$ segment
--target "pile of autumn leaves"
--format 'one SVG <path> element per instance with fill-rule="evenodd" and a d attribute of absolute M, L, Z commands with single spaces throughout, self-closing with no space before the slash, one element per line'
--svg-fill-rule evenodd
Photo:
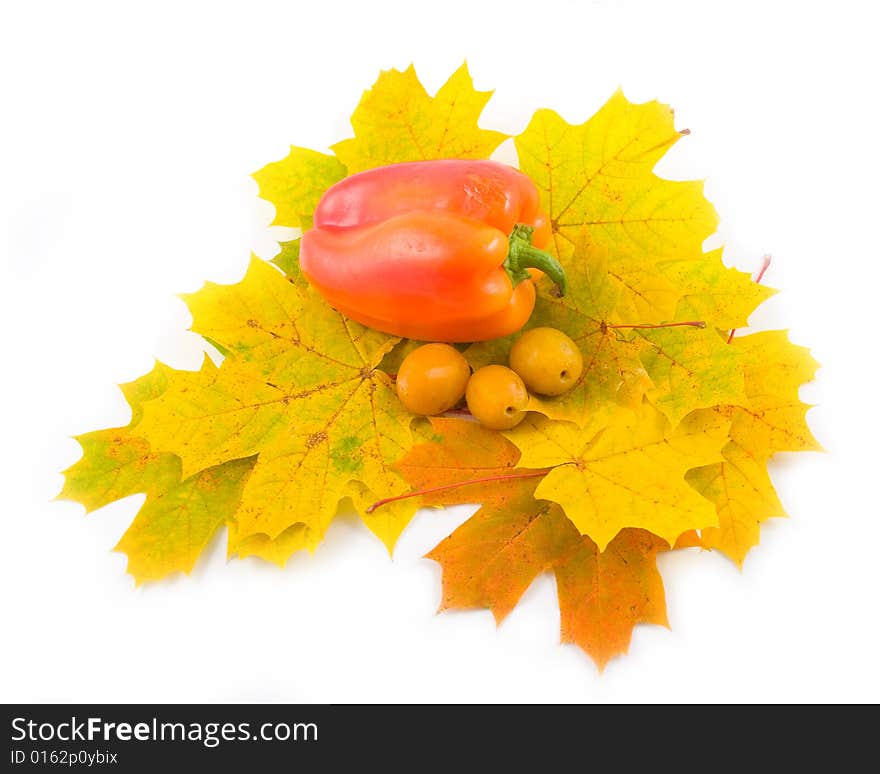
<path fill-rule="evenodd" d="M 688 546 L 717 549 L 739 563 L 757 541 L 761 521 L 784 514 L 766 470 L 774 453 L 816 448 L 797 389 L 812 377 L 817 364 L 779 330 L 727 338 L 771 292 L 723 265 L 719 251 L 704 253 L 701 246 L 718 221 L 698 182 L 664 181 L 651 170 L 678 138 L 669 108 L 656 102 L 636 105 L 617 93 L 585 125 L 570 125 L 552 111 L 539 109 L 515 143 L 521 169 L 536 182 L 552 220 L 555 252 L 566 268 L 570 289 L 563 299 L 542 286 L 531 326 L 549 325 L 568 333 L 582 348 L 585 366 L 581 382 L 561 399 L 534 399 L 527 421 L 503 434 L 462 418 L 415 419 L 396 399 L 393 374 L 412 343 L 370 330 L 342 317 L 310 290 L 297 271 L 298 240 L 285 243 L 272 264 L 254 258 L 242 282 L 228 287 L 209 283 L 187 299 L 194 329 L 224 356 L 218 367 L 207 357 L 197 373 L 162 366 L 122 388 L 133 411 L 129 426 L 80 435 L 84 456 L 68 470 L 62 494 L 91 510 L 134 493 L 146 493 L 146 501 L 118 546 L 138 584 L 190 569 L 217 530 L 227 526 L 229 555 L 260 557 L 282 565 L 294 551 L 316 548 L 346 497 L 389 550 L 418 507 L 478 502 L 482 508 L 428 555 L 443 566 L 443 607 L 485 607 L 501 621 L 538 574 L 551 570 L 556 576 L 564 640 L 579 644 L 600 666 L 626 649 L 635 623 L 666 623 L 663 587 L 655 562 L 657 552 Z M 431 98 L 410 70 L 384 72 L 351 117 L 355 136 L 334 146 L 333 156 L 301 148 L 256 174 L 261 196 L 275 204 L 277 224 L 307 229 L 321 193 L 343 176 L 388 163 L 433 158 L 487 158 L 507 136 L 476 126 L 490 93 L 476 92 L 464 66 Z M 510 339 L 473 345 L 464 352 L 474 367 L 506 360 Z M 707 328 L 616 328 L 610 326 L 704 320 Z M 441 491 L 367 510 L 378 499 L 440 486 Z M 487 478 L 496 480 L 450 488 L 449 484 Z"/>

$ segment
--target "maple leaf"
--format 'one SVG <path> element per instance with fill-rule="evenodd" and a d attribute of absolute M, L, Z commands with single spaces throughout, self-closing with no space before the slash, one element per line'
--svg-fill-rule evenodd
<path fill-rule="evenodd" d="M 299 264 L 299 258 L 301 242 L 300 237 L 292 240 L 286 241 L 280 244 L 280 252 L 269 261 L 280 269 L 294 282 L 301 284 L 307 283 L 300 271 Z"/>
<path fill-rule="evenodd" d="M 355 137 L 335 144 L 331 147 L 351 174 L 391 163 L 447 158 L 487 158 L 508 136 L 500 132 L 480 129 L 477 124 L 480 115 L 492 93 L 475 91 L 465 63 L 447 80 L 434 97 L 428 95 L 411 66 L 402 72 L 395 70 L 383 71 L 371 89 L 365 92 L 351 119 Z"/>
<path fill-rule="evenodd" d="M 230 519 L 237 506 L 242 487 L 253 466 L 254 459 L 232 460 L 182 480 L 180 458 L 166 452 L 154 452 L 145 440 L 133 434 L 143 417 L 143 404 L 161 395 L 174 377 L 174 370 L 158 363 L 150 373 L 131 383 L 122 385 L 122 390 L 132 410 L 132 419 L 128 426 L 89 433 L 76 437 L 83 450 L 83 457 L 64 472 L 65 481 L 59 498 L 81 502 L 88 512 L 133 494 L 146 493 L 145 502 L 115 548 L 128 556 L 128 570 L 134 577 L 137 584 L 162 578 L 179 571 L 190 572 L 200 554 L 220 527 Z M 211 375 L 216 369 L 207 357 L 202 366 L 202 371 Z"/>
<path fill-rule="evenodd" d="M 566 271 L 569 278 L 569 290 L 563 298 L 553 295 L 547 282 L 541 282 L 534 313 L 523 330 L 544 326 L 556 328 L 568 334 L 578 345 L 584 359 L 584 370 L 578 381 L 568 393 L 556 399 L 533 398 L 529 407 L 552 419 L 567 420 L 583 425 L 605 404 L 612 403 L 637 409 L 645 395 L 675 424 L 694 409 L 744 402 L 745 394 L 738 352 L 727 346 L 724 338 L 712 327 L 679 327 L 629 330 L 617 312 L 623 292 L 612 276 L 617 268 L 608 268 L 611 262 L 602 246 L 583 242 L 570 258 Z M 506 363 L 514 337 L 472 345 L 464 354 L 474 367 L 495 363 Z M 697 286 L 693 303 L 707 312 L 716 284 Z M 683 295 L 676 293 L 674 297 L 680 309 L 686 308 Z"/>
<path fill-rule="evenodd" d="M 722 450 L 723 460 L 716 464 L 695 469 L 686 474 L 689 484 L 716 505 L 719 521 L 718 527 L 704 529 L 701 534 L 703 547 L 718 549 L 741 565 L 750 549 L 759 542 L 760 523 L 772 517 L 785 515 L 767 472 L 767 462 L 774 453 L 782 451 L 804 451 L 822 449 L 807 426 L 806 415 L 809 407 L 798 399 L 799 387 L 813 378 L 818 365 L 806 349 L 792 344 L 784 331 L 767 331 L 733 339 L 730 346 L 741 355 L 747 398 L 743 406 L 720 406 L 716 412 L 731 419 L 730 440 Z"/>
<path fill-rule="evenodd" d="M 675 317 L 679 319 L 702 319 L 710 326 L 723 330 L 728 330 L 746 326 L 750 314 L 762 303 L 776 293 L 774 289 L 754 282 L 749 274 L 725 266 L 722 259 L 722 249 L 717 249 L 708 253 L 671 261 L 659 261 L 655 269 L 680 291 L 679 306 Z"/>
<path fill-rule="evenodd" d="M 305 549 L 313 553 L 323 537 L 302 523 L 295 523 L 273 538 L 264 533 L 253 533 L 245 536 L 241 536 L 236 522 L 232 519 L 228 523 L 228 538 L 227 553 L 229 557 L 236 556 L 240 558 L 255 557 L 271 562 L 282 568 L 286 565 L 291 556 Z"/>
<path fill-rule="evenodd" d="M 635 623 L 647 623 L 668 626 L 663 582 L 656 565 L 656 554 L 669 549 L 665 541 L 644 530 L 628 529 L 620 532 L 601 553 L 592 541 L 585 537 L 572 550 L 556 563 L 555 569 L 563 641 L 577 644 L 594 660 L 601 671 L 613 656 L 627 652 Z"/>
<path fill-rule="evenodd" d="M 611 247 L 615 254 L 645 254 L 655 259 L 701 253 L 703 241 L 715 231 L 718 219 L 713 207 L 704 199 L 702 182 L 664 180 L 651 171 L 665 152 L 687 132 L 675 131 L 671 108 L 658 102 L 632 104 L 618 91 L 584 125 L 570 125 L 552 110 L 537 110 L 525 131 L 515 139 L 521 169 L 537 184 L 551 219 L 556 251 L 562 261 L 571 255 L 585 229 L 592 241 Z"/>
<path fill-rule="evenodd" d="M 88 513 L 120 499 L 138 493 L 157 494 L 178 483 L 180 479 L 180 462 L 174 455 L 153 452 L 145 440 L 132 436 L 131 431 L 141 420 L 143 402 L 159 395 L 166 389 L 170 369 L 158 362 L 151 372 L 130 383 L 124 384 L 120 387 L 132 411 L 132 417 L 128 426 L 91 432 L 74 437 L 82 449 L 82 457 L 62 473 L 66 479 L 57 499 L 72 500 L 84 505 Z"/>
<path fill-rule="evenodd" d="M 128 556 L 128 572 L 134 576 L 137 584 L 163 578 L 175 571 L 190 572 L 198 558 L 218 529 L 226 523 L 240 498 L 243 487 L 254 465 L 253 458 L 232 461 L 201 471 L 147 500 L 115 548 Z"/>
<path fill-rule="evenodd" d="M 545 326 L 563 331 L 575 341 L 582 353 L 584 365 L 583 373 L 571 390 L 559 398 L 549 399 L 533 396 L 528 407 L 552 419 L 569 420 L 582 425 L 592 420 L 603 405 L 619 403 L 633 407 L 640 406 L 644 393 L 653 385 L 639 356 L 645 342 L 639 337 L 608 327 L 620 294 L 619 288 L 612 282 L 607 269 L 607 260 L 603 249 L 594 247 L 581 253 L 583 259 L 572 263 L 566 269 L 569 286 L 566 296 L 560 298 L 550 292 L 546 281 L 541 281 L 534 311 L 524 330 Z M 510 348 L 517 335 L 472 345 L 464 354 L 474 368 L 493 363 L 507 364 Z"/>
<path fill-rule="evenodd" d="M 426 555 L 443 569 L 442 609 L 487 608 L 500 624 L 539 574 L 553 570 L 557 579 L 562 641 L 578 644 L 602 669 L 610 658 L 628 649 L 631 633 L 637 622 L 667 625 L 663 587 L 655 560 L 657 552 L 669 549 L 664 541 L 642 530 L 625 529 L 600 553 L 595 543 L 580 534 L 558 504 L 534 497 L 538 479 L 522 468 L 511 469 L 520 453 L 509 441 L 464 419 L 431 419 L 435 439 L 416 445 L 398 465 L 414 488 L 422 489 L 446 480 L 444 472 L 452 470 L 453 476 L 504 475 L 504 480 L 472 484 L 443 492 L 446 502 L 465 502 L 474 497 L 485 504 L 469 519 Z M 688 535 L 683 545 L 695 544 Z M 499 460 L 509 463 L 499 470 Z"/>
<path fill-rule="evenodd" d="M 558 560 L 580 542 L 580 535 L 557 504 L 534 498 L 535 479 L 515 479 L 503 485 L 508 495 L 502 500 L 485 504 L 467 521 L 425 556 L 438 562 L 443 567 L 443 594 L 441 609 L 488 608 L 499 624 L 515 606 L 522 595 L 540 573 L 551 569 Z"/>
<path fill-rule="evenodd" d="M 646 397 L 675 424 L 695 409 L 711 407 L 723 403 L 742 403 L 746 398 L 741 364 L 737 352 L 729 347 L 715 329 L 670 328 L 640 331 L 640 335 L 651 345 L 641 349 L 641 360 L 653 385 L 646 393 Z"/>
<path fill-rule="evenodd" d="M 434 417 L 430 419 L 431 434 L 423 434 L 427 441 L 415 445 L 395 466 L 414 489 L 422 491 L 421 502 L 423 506 L 502 501 L 510 495 L 507 486 L 490 486 L 494 482 L 484 480 L 511 474 L 521 456 L 519 450 L 498 432 L 487 429 L 475 422 L 455 418 Z M 442 486 L 442 491 L 429 491 Z M 474 479 L 481 480 L 476 484 L 470 484 Z"/>
<path fill-rule="evenodd" d="M 557 504 L 533 498 L 534 483 L 527 480 L 508 485 L 512 490 L 505 505 L 486 505 L 427 555 L 443 567 L 443 595 L 440 609 L 488 608 L 499 623 L 507 616 L 537 576 L 552 569 L 557 579 L 562 641 L 577 644 L 603 669 L 611 658 L 627 651 L 633 629 L 637 623 L 668 625 L 662 579 L 656 566 L 656 553 L 670 549 L 665 541 L 643 530 L 625 529 L 601 553 L 590 539 L 579 534 Z"/>
<path fill-rule="evenodd" d="M 671 109 L 659 103 L 631 104 L 619 91 L 584 125 L 572 126 L 550 110 L 538 110 L 526 130 L 515 139 L 522 169 L 537 183 L 552 221 L 553 249 L 565 267 L 570 286 L 565 298 L 553 294 L 547 281 L 540 283 L 535 312 L 526 327 L 547 326 L 563 330 L 579 344 L 586 367 L 577 385 L 565 396 L 552 400 L 533 400 L 531 408 L 553 419 L 570 420 L 583 425 L 603 403 L 610 402 L 637 408 L 645 395 L 675 424 L 692 410 L 744 401 L 743 382 L 736 355 L 711 328 L 745 318 L 771 291 L 750 287 L 735 301 L 731 295 L 743 289 L 745 275 L 724 268 L 718 251 L 704 255 L 701 244 L 716 228 L 717 215 L 704 197 L 702 182 L 667 181 L 652 173 L 656 162 L 684 134 L 674 129 Z M 505 361 L 514 336 L 504 341 L 476 345 L 466 354 L 474 366 Z M 627 327 L 692 319 L 695 311 L 707 325 L 706 329 L 621 330 Z"/>
<path fill-rule="evenodd" d="M 528 468 L 553 468 L 537 487 L 535 496 L 557 502 L 582 534 L 589 536 L 602 551 L 621 530 L 628 527 L 644 528 L 673 545 L 682 532 L 718 524 L 713 505 L 685 482 L 685 474 L 689 469 L 720 461 L 721 449 L 727 441 L 729 421 L 715 411 L 704 410 L 691 413 L 673 430 L 664 416 L 646 403 L 640 413 L 619 409 L 596 420 L 593 425 L 582 429 L 572 423 L 553 421 L 534 414 L 505 434 L 523 452 L 519 463 Z"/>
<path fill-rule="evenodd" d="M 281 160 L 267 165 L 252 175 L 258 184 L 260 196 L 273 204 L 275 208 L 274 225 L 281 225 L 305 230 L 311 227 L 314 210 L 326 189 L 346 176 L 346 168 L 336 157 L 305 148 L 292 146 L 289 155 Z"/>
<path fill-rule="evenodd" d="M 393 495 L 407 488 L 391 465 L 411 444 L 411 416 L 399 403 L 391 379 L 376 367 L 398 339 L 360 326 L 334 311 L 313 290 L 290 281 L 268 263 L 255 258 L 241 283 L 226 286 L 209 283 L 199 292 L 185 298 L 193 314 L 193 330 L 222 344 L 230 353 L 215 373 L 177 372 L 161 395 L 144 406 L 144 417 L 136 431 L 154 446 L 178 455 L 185 476 L 229 460 L 259 454 L 234 516 L 239 539 L 259 533 L 272 540 L 297 523 L 305 525 L 316 538 L 324 534 L 343 497 L 351 497 L 366 523 L 390 548 L 416 508 L 415 502 L 398 503 L 371 517 L 366 507 L 379 496 Z"/>
<path fill-rule="evenodd" d="M 730 345 L 741 357 L 747 398 L 745 404 L 728 407 L 727 411 L 731 417 L 730 437 L 746 449 L 771 454 L 782 451 L 807 451 L 822 449 L 806 423 L 806 414 L 810 407 L 799 400 L 798 391 L 801 386 L 814 378 L 818 365 L 806 348 L 791 344 L 786 331 L 765 331 L 734 338 Z"/>
<path fill-rule="evenodd" d="M 786 515 L 768 475 L 766 457 L 754 455 L 732 440 L 722 449 L 723 461 L 715 464 L 694 469 L 687 473 L 686 479 L 699 493 L 715 504 L 718 516 L 718 526 L 701 529 L 701 544 L 706 548 L 720 550 L 741 566 L 749 550 L 759 542 L 760 524 L 771 517 L 778 517 Z"/>

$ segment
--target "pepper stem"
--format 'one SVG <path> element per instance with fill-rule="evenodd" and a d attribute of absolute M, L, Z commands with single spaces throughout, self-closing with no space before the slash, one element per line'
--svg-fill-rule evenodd
<path fill-rule="evenodd" d="M 542 271 L 557 285 L 560 295 L 565 295 L 567 288 L 566 276 L 563 268 L 559 261 L 549 253 L 533 246 L 532 239 L 534 227 L 518 223 L 514 228 L 509 238 L 509 251 L 506 259 L 502 267 L 508 275 L 514 288 L 524 280 L 528 279 L 530 275 L 527 269 L 532 268 Z"/>

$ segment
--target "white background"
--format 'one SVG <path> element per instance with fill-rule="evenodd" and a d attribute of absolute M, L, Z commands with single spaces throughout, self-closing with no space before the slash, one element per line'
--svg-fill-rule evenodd
<path fill-rule="evenodd" d="M 876 496 L 878 424 L 878 61 L 871 2 L 529 2 L 355 3 L 27 2 L 5 2 L 0 20 L 2 327 L 0 506 L 2 514 L 0 699 L 95 701 L 880 701 L 878 571 L 880 512 Z M 727 261 L 751 271 L 766 250 L 775 256 L 767 282 L 784 290 L 752 319 L 756 326 L 790 327 L 793 341 L 811 346 L 824 367 L 801 397 L 818 405 L 809 418 L 828 454 L 781 455 L 771 473 L 792 518 L 769 523 L 742 573 L 721 556 L 689 550 L 662 557 L 672 628 L 639 627 L 628 656 L 613 661 L 602 676 L 577 648 L 558 645 L 558 615 L 552 578 L 540 578 L 497 632 L 488 612 L 434 614 L 440 598 L 439 567 L 419 557 L 466 518 L 471 509 L 421 513 L 402 536 L 393 559 L 355 519 L 340 519 L 314 557 L 296 557 L 284 571 L 252 561 L 226 561 L 221 537 L 189 576 L 135 590 L 122 555 L 111 551 L 141 502 L 133 497 L 86 518 L 77 504 L 50 502 L 79 451 L 70 434 L 127 422 L 128 412 L 115 385 L 150 370 L 154 355 L 176 367 L 197 367 L 202 351 L 177 293 L 195 291 L 205 279 L 230 283 L 242 275 L 250 249 L 272 255 L 268 208 L 258 206 L 249 173 L 286 154 L 290 142 L 321 149 L 349 134 L 347 116 L 381 69 L 415 64 L 428 89 L 435 90 L 466 57 L 478 88 L 496 88 L 482 125 L 517 134 L 535 107 L 552 106 L 571 122 L 584 121 L 621 84 L 630 100 L 660 99 L 675 106 L 677 126 L 693 130 L 658 167 L 666 176 L 707 178 L 707 193 L 720 211 Z"/>

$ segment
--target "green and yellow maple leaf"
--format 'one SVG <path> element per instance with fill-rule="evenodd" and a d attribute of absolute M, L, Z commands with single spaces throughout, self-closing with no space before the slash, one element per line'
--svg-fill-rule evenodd
<path fill-rule="evenodd" d="M 138 584 L 148 581 L 159 580 L 176 571 L 190 572 L 199 556 L 219 529 L 227 522 L 240 498 L 246 481 L 254 466 L 254 460 L 250 458 L 230 461 L 199 472 L 148 499 L 115 548 L 128 556 L 128 572 L 133 575 Z"/>
<path fill-rule="evenodd" d="M 83 450 L 82 458 L 64 472 L 65 482 L 58 498 L 79 501 L 90 511 L 133 494 L 146 494 L 146 500 L 115 548 L 128 556 L 128 569 L 138 585 L 146 581 L 157 580 L 178 571 L 189 572 L 200 554 L 220 527 L 231 519 L 238 503 L 242 487 L 254 464 L 254 459 L 232 460 L 182 479 L 180 459 L 172 453 L 152 451 L 148 441 L 134 434 L 143 416 L 143 403 L 162 395 L 177 372 L 157 362 L 153 371 L 121 388 L 132 410 L 132 419 L 127 427 L 99 431 L 76 437 Z M 201 371 L 213 375 L 217 369 L 206 357 Z"/>
<path fill-rule="evenodd" d="M 567 298 L 557 298 L 544 283 L 529 327 L 548 325 L 566 331 L 579 343 L 587 366 L 579 384 L 561 400 L 534 400 L 531 407 L 553 418 L 585 422 L 604 400 L 637 407 L 645 393 L 674 423 L 694 409 L 743 402 L 744 394 L 736 356 L 710 328 L 728 328 L 741 322 L 771 292 L 745 280 L 745 274 L 723 268 L 719 252 L 702 254 L 702 241 L 713 232 L 718 219 L 702 193 L 702 184 L 664 180 L 652 173 L 656 162 L 682 135 L 674 129 L 671 110 L 657 102 L 634 106 L 619 92 L 586 124 L 572 127 L 551 111 L 539 111 L 527 129 L 516 140 L 522 168 L 537 181 L 552 220 L 556 252 L 566 265 L 570 289 Z M 706 330 L 662 330 L 625 335 L 615 325 L 661 323 L 693 313 L 709 324 Z M 505 362 L 511 339 L 475 345 L 467 355 L 476 367 L 492 362 Z"/>
<path fill-rule="evenodd" d="M 575 421 L 580 426 L 592 421 L 603 406 L 624 405 L 638 408 L 645 392 L 653 385 L 640 358 L 645 342 L 639 337 L 608 327 L 621 291 L 610 278 L 605 253 L 601 248 L 584 246 L 579 261 L 573 261 L 566 269 L 569 280 L 569 291 L 563 298 L 553 294 L 545 280 L 541 282 L 535 309 L 524 330 L 543 326 L 552 327 L 567 333 L 577 344 L 582 353 L 584 364 L 583 373 L 572 389 L 560 398 L 548 399 L 532 396 L 530 408 L 552 419 Z M 517 335 L 472 345 L 464 354 L 474 368 L 492 363 L 507 364 L 511 346 Z"/>
<path fill-rule="evenodd" d="M 379 163 L 426 158 L 426 153 L 449 157 L 486 157 L 507 135 L 479 128 L 476 122 L 491 93 L 475 91 L 466 67 L 461 67 L 433 98 L 420 86 L 413 71 L 384 73 L 366 96 L 353 121 L 356 137 L 337 146 L 342 159 L 294 145 L 287 157 L 254 173 L 261 196 L 275 205 L 275 223 L 307 230 L 322 192 L 347 174 L 345 161 L 355 170 Z M 229 514 L 229 554 L 254 555 L 282 564 L 295 549 L 315 547 L 326 529 L 338 491 L 327 492 L 314 511 L 306 488 L 303 505 L 309 512 L 307 522 L 286 523 L 280 513 L 294 514 L 298 507 L 290 497 L 265 513 L 254 499 L 256 491 L 268 496 L 279 487 L 290 494 L 297 486 L 273 480 L 286 464 L 298 465 L 300 485 L 316 460 L 325 459 L 357 476 L 359 467 L 368 468 L 366 476 L 401 485 L 387 461 L 395 458 L 406 432 L 394 432 L 360 450 L 357 433 L 336 438 L 338 444 L 331 449 L 320 427 L 298 437 L 301 445 L 290 442 L 274 460 L 265 452 L 242 507 Z M 299 367 L 293 362 L 302 350 L 286 352 L 287 321 L 305 312 L 289 294 L 273 313 L 269 295 L 277 283 L 264 284 L 272 275 L 255 270 L 253 284 L 240 283 L 238 295 L 224 295 L 223 289 L 210 285 L 186 298 L 197 320 L 196 329 L 231 362 L 224 364 L 222 377 L 206 369 L 196 374 L 175 373 L 173 393 L 199 401 L 198 390 L 217 381 L 210 404 L 231 380 L 244 388 L 256 369 L 275 374 Z M 83 501 L 90 510 L 126 495 L 145 491 L 170 505 L 182 471 L 191 478 L 238 455 L 235 450 L 248 446 L 248 438 L 222 445 L 214 455 L 181 454 L 165 450 L 153 454 L 145 437 L 116 429 L 84 435 L 79 439 L 86 452 L 83 460 L 67 472 L 62 496 Z M 390 384 L 377 371 L 350 401 L 349 419 L 400 414 L 396 403 L 389 398 Z M 410 516 L 415 504 L 403 503 L 374 516 L 361 514 L 390 546 Z M 305 288 L 298 267 L 299 239 L 286 242 L 273 262 L 287 274 L 292 284 Z M 326 397 L 330 390 L 312 356 L 297 375 L 304 390 L 315 388 Z M 375 493 L 355 480 L 338 490 L 363 512 Z M 333 322 L 326 346 L 332 351 L 343 318 L 325 309 Z M 250 436 L 254 448 L 261 447 L 271 427 L 259 426 Z M 222 425 L 205 416 L 205 424 L 216 431 L 207 437 L 216 442 L 223 433 Z M 383 444 L 395 450 L 384 458 L 377 448 Z M 387 142 L 374 144 L 382 126 Z M 156 577 L 163 572 L 157 565 L 149 571 Z M 394 342 L 380 335 L 383 347 Z M 392 111 L 383 115 L 383 106 L 394 105 Z M 259 315 L 247 314 L 247 308 L 259 309 Z M 312 347 L 306 330 L 304 348 Z M 234 363 L 249 364 L 240 372 Z M 376 160 L 375 154 L 386 154 L 386 160 Z M 380 494 L 396 492 L 393 485 Z M 233 401 L 233 391 L 223 394 Z M 257 321 L 263 330 L 250 327 Z M 335 430 L 344 422 L 332 422 Z M 358 453 L 348 454 L 357 445 Z M 372 334 L 363 332 L 368 342 Z"/>
<path fill-rule="evenodd" d="M 85 506 L 87 513 L 133 494 L 159 494 L 180 481 L 180 461 L 172 454 L 153 452 L 146 441 L 133 436 L 131 431 L 141 420 L 143 402 L 159 395 L 166 389 L 171 369 L 158 362 L 152 371 L 132 382 L 120 386 L 132 412 L 132 418 L 128 426 L 90 432 L 74 437 L 82 448 L 83 456 L 63 473 L 65 480 L 58 499 L 73 500 Z M 206 358 L 205 367 L 211 368 L 212 364 Z"/>
<path fill-rule="evenodd" d="M 346 168 L 336 157 L 305 148 L 292 146 L 289 154 L 283 159 L 269 164 L 252 175 L 259 187 L 259 195 L 273 204 L 275 208 L 274 224 L 306 230 L 311 227 L 314 211 L 325 190 L 346 176 Z"/>
<path fill-rule="evenodd" d="M 332 149 L 351 174 L 392 163 L 448 158 L 487 158 L 508 135 L 478 128 L 478 118 L 493 92 L 476 92 L 466 65 L 462 65 L 432 97 L 428 95 L 411 66 L 402 72 L 395 70 L 383 71 L 371 89 L 365 92 L 351 119 L 355 137 L 335 144 Z"/>
<path fill-rule="evenodd" d="M 724 403 L 743 403 L 746 398 L 741 364 L 737 352 L 727 345 L 724 338 L 713 328 L 696 329 L 681 327 L 640 331 L 641 337 L 651 345 L 643 347 L 639 356 L 653 384 L 645 396 L 675 424 L 695 409 L 707 408 Z"/>
<path fill-rule="evenodd" d="M 713 328 L 663 328 L 633 332 L 616 328 L 607 302 L 617 296 L 610 290 L 603 296 L 593 291 L 582 295 L 575 290 L 562 299 L 543 293 L 539 296 L 534 313 L 524 330 L 546 325 L 566 332 L 578 345 L 584 360 L 584 371 L 572 389 L 561 398 L 550 399 L 533 396 L 529 407 L 552 419 L 573 421 L 583 426 L 592 421 L 596 413 L 617 405 L 638 409 L 643 397 L 647 398 L 675 424 L 693 410 L 722 404 L 743 403 L 746 399 L 738 352 L 726 346 L 724 338 Z M 465 353 L 473 367 L 507 362 L 510 348 L 516 336 L 474 345 Z M 593 287 L 604 282 L 604 270 L 600 267 L 596 271 Z M 590 261 L 582 261 L 578 267 L 590 269 Z"/>
<path fill-rule="evenodd" d="M 770 291 L 745 285 L 743 274 L 723 268 L 719 252 L 703 254 L 702 242 L 715 231 L 717 216 L 704 196 L 701 182 L 664 180 L 653 173 L 654 165 L 684 133 L 675 131 L 671 109 L 659 103 L 632 104 L 619 91 L 588 122 L 574 127 L 550 110 L 538 110 L 526 130 L 515 139 L 521 169 L 537 183 L 551 220 L 554 249 L 569 277 L 569 293 L 562 299 L 548 292 L 549 285 L 542 282 L 535 312 L 527 327 L 546 325 L 564 330 L 580 345 L 586 366 L 581 380 L 567 396 L 551 401 L 534 401 L 531 407 L 551 418 L 585 423 L 603 401 L 638 407 L 644 394 L 675 423 L 695 409 L 744 401 L 742 375 L 735 354 L 711 328 L 727 328 L 744 319 Z M 504 361 L 510 343 L 478 345 L 468 354 L 476 365 Z M 619 326 L 660 324 L 691 319 L 695 313 L 708 328 L 644 330 L 625 335 Z"/>
<path fill-rule="evenodd" d="M 777 291 L 755 282 L 748 274 L 725 266 L 722 259 L 722 250 L 718 249 L 707 253 L 678 260 L 662 261 L 656 264 L 656 271 L 679 289 L 680 299 L 675 319 L 701 319 L 709 326 L 724 330 L 728 330 L 747 326 L 750 313 Z"/>
<path fill-rule="evenodd" d="M 391 379 L 376 367 L 398 339 L 357 325 L 333 310 L 315 292 L 288 280 L 274 267 L 255 258 L 242 282 L 230 286 L 210 285 L 187 299 L 193 314 L 193 330 L 220 343 L 231 352 L 215 373 L 175 373 L 163 394 L 147 404 L 137 432 L 154 446 L 179 456 L 186 476 L 228 460 L 259 455 L 234 516 L 239 539 L 259 533 L 273 539 L 294 525 L 303 524 L 316 536 L 322 536 L 343 498 L 351 497 L 369 525 L 390 548 L 415 509 L 415 503 L 400 503 L 383 510 L 381 517 L 367 517 L 366 508 L 373 500 L 405 491 L 406 485 L 391 465 L 411 445 L 410 416 L 399 402 Z"/>

